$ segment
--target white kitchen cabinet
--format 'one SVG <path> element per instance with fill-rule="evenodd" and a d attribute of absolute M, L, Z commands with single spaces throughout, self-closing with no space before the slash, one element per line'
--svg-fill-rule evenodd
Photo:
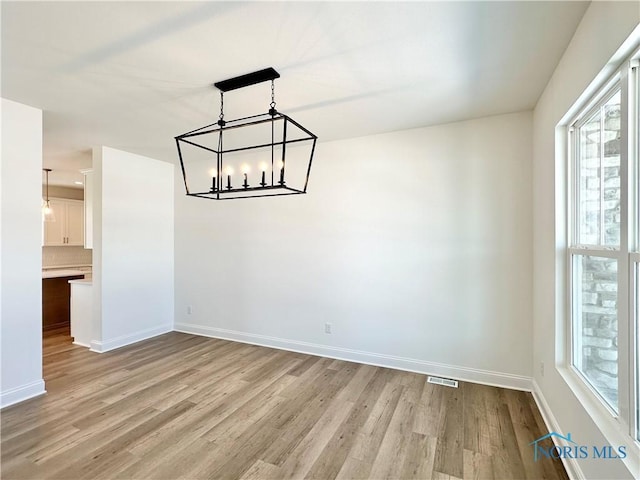
<path fill-rule="evenodd" d="M 51 222 L 44 222 L 44 246 L 84 246 L 84 206 L 83 201 L 57 198 L 50 198 L 50 204 L 55 216 L 55 221 Z"/>

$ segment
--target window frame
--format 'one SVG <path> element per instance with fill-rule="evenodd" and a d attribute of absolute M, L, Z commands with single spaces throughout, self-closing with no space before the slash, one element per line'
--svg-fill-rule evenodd
<path fill-rule="evenodd" d="M 565 297 L 567 306 L 564 366 L 581 385 L 580 389 L 596 400 L 597 410 L 607 415 L 638 443 L 640 439 L 640 312 L 640 299 L 636 298 L 640 279 L 640 204 L 640 137 L 638 116 L 640 96 L 639 67 L 640 51 L 636 51 L 633 55 L 622 63 L 601 85 L 565 123 L 566 207 L 566 249 Z M 620 164 L 620 242 L 618 246 L 580 244 L 580 188 L 579 129 L 610 99 L 617 93 L 620 87 L 621 103 L 620 135 L 621 139 Z M 576 266 L 581 256 L 592 256 L 616 259 L 618 268 L 617 277 L 618 358 L 618 402 L 616 412 L 577 365 L 577 358 L 582 356 L 582 332 L 576 332 L 575 315 L 581 313 L 578 304 L 581 293 L 576 291 L 581 282 L 580 271 Z M 602 243 L 603 231 L 598 240 Z"/>
<path fill-rule="evenodd" d="M 630 409 L 629 421 L 635 442 L 640 443 L 640 50 L 637 50 L 629 61 L 628 75 L 629 89 L 628 110 L 629 114 L 628 129 L 630 136 L 628 144 L 629 166 L 629 181 L 630 195 L 628 201 L 630 219 L 635 219 L 635 226 L 629 235 L 629 310 L 630 320 L 629 343 L 630 360 L 631 364 L 629 401 Z"/>

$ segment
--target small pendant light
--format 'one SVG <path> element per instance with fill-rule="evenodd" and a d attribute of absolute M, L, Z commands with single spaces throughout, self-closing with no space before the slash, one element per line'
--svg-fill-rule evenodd
<path fill-rule="evenodd" d="M 42 213 L 43 221 L 48 222 L 55 222 L 55 213 L 52 208 L 50 204 L 49 195 L 49 172 L 53 170 L 45 168 L 43 170 L 46 176 L 46 199 L 43 200 L 42 205 Z"/>

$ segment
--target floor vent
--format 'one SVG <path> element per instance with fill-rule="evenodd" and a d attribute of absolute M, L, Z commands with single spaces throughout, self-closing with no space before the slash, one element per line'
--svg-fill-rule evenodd
<path fill-rule="evenodd" d="M 458 381 L 450 379 L 442 378 L 438 377 L 428 376 L 428 378 L 427 383 L 431 383 L 434 384 L 447 386 L 455 388 L 458 388 Z"/>

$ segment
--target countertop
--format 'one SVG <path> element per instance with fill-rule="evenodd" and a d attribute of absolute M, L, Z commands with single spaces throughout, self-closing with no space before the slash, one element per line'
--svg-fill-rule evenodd
<path fill-rule="evenodd" d="M 73 280 L 69 280 L 68 283 L 71 284 L 84 285 L 91 286 L 92 284 L 92 279 L 77 279 Z"/>
<path fill-rule="evenodd" d="M 71 264 L 69 265 L 63 265 L 47 266 L 43 266 L 42 269 L 45 270 L 51 270 L 72 269 L 81 268 L 92 267 L 92 264 Z"/>
<path fill-rule="evenodd" d="M 76 276 L 83 276 L 87 273 L 79 270 L 69 269 L 62 270 L 42 271 L 42 278 L 45 279 L 58 278 Z"/>

